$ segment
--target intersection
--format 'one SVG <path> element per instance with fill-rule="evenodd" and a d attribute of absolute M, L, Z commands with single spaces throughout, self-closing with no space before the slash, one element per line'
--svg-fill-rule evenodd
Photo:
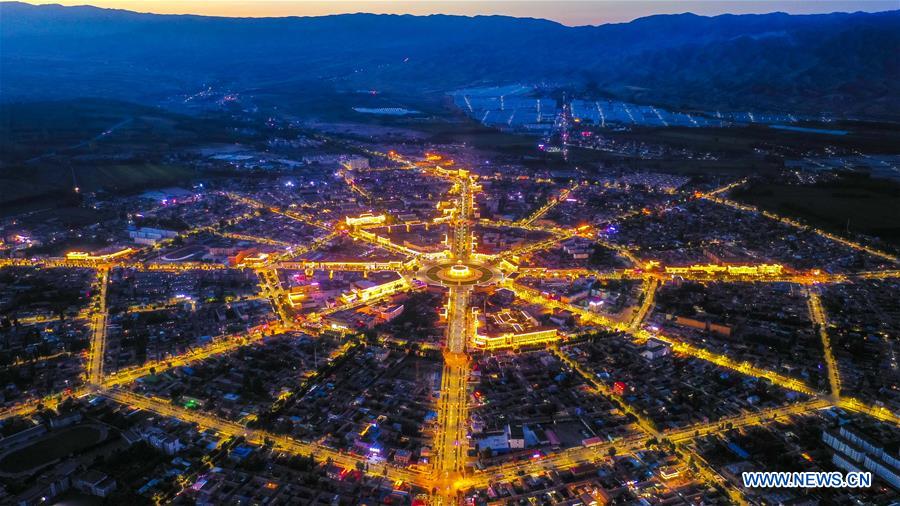
<path fill-rule="evenodd" d="M 339 452 L 319 443 L 302 442 L 245 427 L 239 423 L 188 410 L 118 388 L 148 374 L 184 365 L 261 341 L 267 332 L 298 331 L 316 335 L 321 332 L 320 321 L 335 312 L 356 308 L 412 289 L 418 283 L 446 288 L 446 334 L 442 350 L 443 361 L 431 469 L 415 471 L 385 463 L 368 466 L 366 473 L 413 483 L 432 491 L 434 503 L 455 504 L 460 490 L 545 469 L 565 469 L 603 457 L 610 448 L 628 452 L 643 447 L 651 439 L 666 438 L 682 446 L 699 437 L 749 426 L 764 425 L 789 416 L 804 415 L 835 406 L 897 424 L 900 418 L 884 408 L 841 395 L 840 374 L 828 339 L 827 322 L 815 285 L 846 281 L 848 276 L 797 272 L 772 274 L 749 269 L 733 275 L 735 280 L 793 282 L 808 286 L 809 310 L 824 346 L 831 391 L 821 392 L 800 381 L 644 328 L 643 323 L 652 310 L 658 286 L 674 277 L 682 279 L 719 279 L 708 268 L 686 269 L 673 274 L 654 266 L 649 269 L 626 248 L 614 247 L 618 254 L 633 265 L 616 271 L 594 272 L 583 269 L 547 269 L 516 265 L 517 259 L 530 252 L 551 248 L 569 238 L 586 234 L 585 230 L 541 226 L 538 219 L 582 185 L 569 186 L 528 217 L 513 224 L 480 219 L 474 197 L 479 190 L 478 178 L 465 170 L 448 170 L 436 165 L 421 169 L 424 174 L 446 180 L 452 185 L 448 197 L 454 204 L 440 221 L 450 225 L 443 252 L 422 252 L 374 233 L 367 225 L 349 225 L 344 229 L 352 238 L 404 257 L 402 261 L 304 261 L 275 256 L 244 266 L 258 275 L 261 296 L 269 299 L 278 321 L 274 326 L 225 337 L 183 356 L 105 374 L 103 366 L 107 332 L 106 291 L 110 269 L 124 267 L 147 270 L 224 269 L 228 266 L 212 264 L 131 262 L 126 255 L 114 258 L 34 259 L 5 260 L 3 265 L 66 266 L 86 267 L 96 270 L 98 290 L 90 310 L 91 345 L 85 373 L 87 386 L 71 395 L 98 394 L 124 404 L 193 423 L 229 436 L 240 436 L 259 445 L 271 440 L 283 451 L 327 459 L 349 469 L 366 462 L 365 456 Z M 469 454 L 469 379 L 473 355 L 482 353 L 472 301 L 473 291 L 489 287 L 505 287 L 521 299 L 546 308 L 565 310 L 575 315 L 586 326 L 623 333 L 638 343 L 653 338 L 670 344 L 674 352 L 709 362 L 747 376 L 765 379 L 776 385 L 809 396 L 811 400 L 675 430 L 659 431 L 626 402 L 557 350 L 570 337 L 557 333 L 526 341 L 528 346 L 548 347 L 596 390 L 596 394 L 617 400 L 625 412 L 635 416 L 641 434 L 595 446 L 564 449 L 540 460 L 501 464 L 485 470 L 474 470 Z M 291 300 L 279 277 L 279 269 L 376 272 L 394 271 L 401 279 L 368 297 L 300 316 L 293 313 Z M 586 274 L 641 281 L 642 301 L 625 323 L 552 298 L 517 282 L 517 274 L 566 279 Z M 473 229 L 476 224 L 517 227 L 547 232 L 551 237 L 492 255 L 477 253 Z M 329 232 L 316 244 L 300 245 L 242 235 L 243 238 L 290 248 L 291 256 L 313 249 L 337 234 L 332 227 L 307 214 L 282 209 L 248 196 L 228 192 L 225 196 Z M 3 417 L 24 415 L 55 400 L 26 402 L 2 412 Z M 723 205 L 739 206 L 718 196 L 742 183 L 738 181 L 696 197 Z M 838 237 L 841 243 L 896 262 L 892 256 Z M 896 269 L 856 274 L 863 278 L 896 277 Z M 348 170 L 341 174 L 356 193 L 362 191 Z M 717 473 L 700 470 L 702 476 L 723 486 Z M 513 340 L 503 347 L 515 350 L 526 343 Z M 740 503 L 740 494 L 734 490 L 731 497 Z"/>

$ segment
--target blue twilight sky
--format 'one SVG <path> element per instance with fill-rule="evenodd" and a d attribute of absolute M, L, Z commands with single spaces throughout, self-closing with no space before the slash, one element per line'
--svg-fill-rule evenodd
<path fill-rule="evenodd" d="M 464 0 L 411 1 L 303 0 L 76 0 L 30 1 L 35 4 L 56 3 L 67 5 L 80 5 L 87 4 L 103 7 L 119 8 L 143 12 L 250 17 L 281 16 L 311 16 L 355 12 L 410 14 L 424 15 L 437 13 L 467 15 L 494 14 L 551 19 L 567 25 L 591 25 L 615 22 L 623 22 L 648 15 L 690 12 L 703 15 L 761 13 L 780 11 L 799 14 L 857 11 L 879 11 L 900 9 L 900 0 L 691 0 L 683 1 L 661 0 L 494 0 L 486 1 Z"/>

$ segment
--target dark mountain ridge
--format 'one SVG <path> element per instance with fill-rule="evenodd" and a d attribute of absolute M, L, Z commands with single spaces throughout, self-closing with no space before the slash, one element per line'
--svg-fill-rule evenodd
<path fill-rule="evenodd" d="M 597 89 L 631 99 L 695 108 L 749 108 L 887 116 L 900 114 L 900 11 L 795 16 L 786 14 L 699 16 L 691 14 L 650 16 L 629 23 L 572 27 L 545 20 L 496 16 L 469 17 L 354 14 L 318 17 L 230 18 L 144 14 L 90 7 L 35 6 L 16 2 L 0 2 L 0 100 L 18 100 L 88 96 L 148 101 L 173 93 L 190 91 L 211 82 L 248 90 L 270 82 L 327 80 L 336 86 L 376 88 L 413 93 L 457 88 L 480 83 L 549 82 Z"/>

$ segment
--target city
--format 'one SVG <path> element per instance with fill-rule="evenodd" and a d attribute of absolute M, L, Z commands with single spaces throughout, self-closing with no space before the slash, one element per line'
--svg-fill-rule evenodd
<path fill-rule="evenodd" d="M 508 84 L 453 86 L 428 99 L 358 86 L 338 68 L 353 90 L 321 91 L 316 117 L 301 115 L 313 106 L 275 85 L 211 84 L 161 95 L 154 107 L 100 99 L 3 104 L 3 170 L 38 173 L 9 181 L 13 190 L 0 217 L 0 504 L 407 504 L 411 505 L 894 504 L 900 501 L 900 303 L 900 245 L 895 234 L 898 207 L 896 123 L 829 108 L 825 115 L 796 102 L 797 112 L 645 104 L 636 97 L 600 98 L 588 86 Z M 859 488 L 766 488 L 745 486 L 741 475 L 755 471 L 871 473 L 872 485 Z"/>

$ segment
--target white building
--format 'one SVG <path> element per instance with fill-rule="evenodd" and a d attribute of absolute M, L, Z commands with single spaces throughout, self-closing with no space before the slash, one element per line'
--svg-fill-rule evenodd
<path fill-rule="evenodd" d="M 896 490 L 900 490 L 900 455 L 886 451 L 883 447 L 869 441 L 853 429 L 847 426 L 842 426 L 837 433 L 827 430 L 823 432 L 822 440 L 836 451 L 832 458 L 832 462 L 837 466 L 849 472 L 869 471 L 883 480 Z"/>

